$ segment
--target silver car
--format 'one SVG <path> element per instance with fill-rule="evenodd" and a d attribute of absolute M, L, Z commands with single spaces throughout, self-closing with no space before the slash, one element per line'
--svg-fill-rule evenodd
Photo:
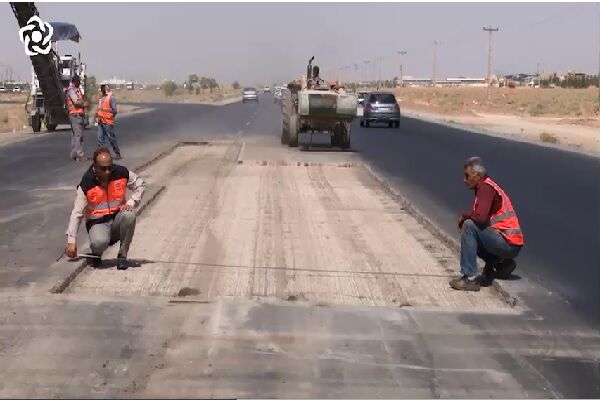
<path fill-rule="evenodd" d="M 399 129 L 401 116 L 399 105 L 393 93 L 385 92 L 372 92 L 365 96 L 364 103 L 364 108 L 363 115 L 360 122 L 361 126 L 369 127 L 371 123 L 376 123 L 378 122 L 387 123 L 390 128 L 394 127 Z"/>
<path fill-rule="evenodd" d="M 247 102 L 248 101 L 254 101 L 258 102 L 258 93 L 256 89 L 254 88 L 245 88 L 243 92 L 243 103 Z"/>

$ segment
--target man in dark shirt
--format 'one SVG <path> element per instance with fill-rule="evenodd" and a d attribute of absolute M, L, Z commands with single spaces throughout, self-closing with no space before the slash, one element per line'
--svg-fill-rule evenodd
<path fill-rule="evenodd" d="M 508 278 L 516 266 L 514 259 L 519 253 L 524 243 L 518 220 L 508 196 L 492 179 L 487 176 L 486 169 L 480 157 L 473 157 L 467 161 L 464 167 L 464 180 L 467 187 L 475 191 L 475 200 L 471 210 L 461 214 L 458 220 L 458 227 L 461 232 L 461 250 L 460 261 L 462 277 L 451 281 L 450 284 L 454 289 L 461 290 L 479 291 L 480 286 L 489 286 L 493 278 Z M 487 263 L 481 276 L 474 278 L 477 273 L 477 259 L 478 255 Z"/>

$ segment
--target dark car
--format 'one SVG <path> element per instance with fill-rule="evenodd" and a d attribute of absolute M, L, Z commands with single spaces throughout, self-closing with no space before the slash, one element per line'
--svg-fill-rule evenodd
<path fill-rule="evenodd" d="M 399 129 L 400 125 L 400 108 L 393 93 L 385 92 L 372 92 L 365 97 L 363 115 L 359 125 L 369 127 L 371 123 L 387 123 L 390 128 L 394 127 Z"/>

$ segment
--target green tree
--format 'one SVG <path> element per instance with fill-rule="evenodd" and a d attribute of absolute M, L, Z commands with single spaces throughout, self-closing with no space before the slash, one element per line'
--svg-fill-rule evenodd
<path fill-rule="evenodd" d="M 98 94 L 98 90 L 99 90 L 95 76 L 86 76 L 85 79 L 84 83 L 85 93 L 85 99 L 91 101 L 95 99 L 95 96 L 99 95 Z"/>
<path fill-rule="evenodd" d="M 163 92 L 165 96 L 169 97 L 173 95 L 175 92 L 177 88 L 177 84 L 173 81 L 172 80 L 168 80 L 163 83 L 161 87 Z"/>
<path fill-rule="evenodd" d="M 203 93 L 205 92 L 203 91 L 209 88 L 209 78 L 203 77 L 201 77 L 199 81 L 199 83 Z"/>
<path fill-rule="evenodd" d="M 233 89 L 236 90 L 240 89 L 240 85 L 238 81 L 234 81 L 232 85 Z"/>
<path fill-rule="evenodd" d="M 219 85 L 218 85 L 217 81 L 213 78 L 209 78 L 208 81 L 208 85 L 211 93 L 213 93 L 214 89 L 218 88 Z"/>

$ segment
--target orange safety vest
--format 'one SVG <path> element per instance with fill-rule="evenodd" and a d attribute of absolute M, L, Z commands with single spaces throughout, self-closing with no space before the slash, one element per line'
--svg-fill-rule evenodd
<path fill-rule="evenodd" d="M 516 245 L 524 245 L 524 237 L 520 227 L 519 221 L 509 196 L 502 190 L 502 188 L 489 177 L 486 177 L 483 182 L 493 187 L 500 196 L 502 204 L 499 210 L 490 216 L 490 226 L 501 234 L 505 238 L 509 244 Z M 474 211 L 477 202 L 477 198 L 476 196 L 473 206 Z"/>
<path fill-rule="evenodd" d="M 69 90 L 74 89 L 76 94 L 78 103 L 83 103 L 83 97 L 81 93 L 80 89 L 76 88 L 73 86 L 69 87 L 66 91 L 65 90 L 67 107 L 69 115 L 82 115 L 85 113 L 85 109 L 83 107 L 79 107 L 75 106 L 75 105 L 71 99 L 69 94 Z"/>
<path fill-rule="evenodd" d="M 107 189 L 101 186 L 94 174 L 92 167 L 86 172 L 81 181 L 80 186 L 86 196 L 87 202 L 84 212 L 86 218 L 88 222 L 88 229 L 90 223 L 101 222 L 112 217 L 118 213 L 126 203 L 125 201 L 127 185 L 129 177 L 129 171 L 124 166 L 114 165 L 110 175 Z"/>
<path fill-rule="evenodd" d="M 112 95 L 110 91 L 107 95 L 99 99 L 98 106 L 98 113 L 97 111 L 99 122 L 108 125 L 114 125 L 114 116 L 111 108 L 110 107 L 110 102 Z"/>

